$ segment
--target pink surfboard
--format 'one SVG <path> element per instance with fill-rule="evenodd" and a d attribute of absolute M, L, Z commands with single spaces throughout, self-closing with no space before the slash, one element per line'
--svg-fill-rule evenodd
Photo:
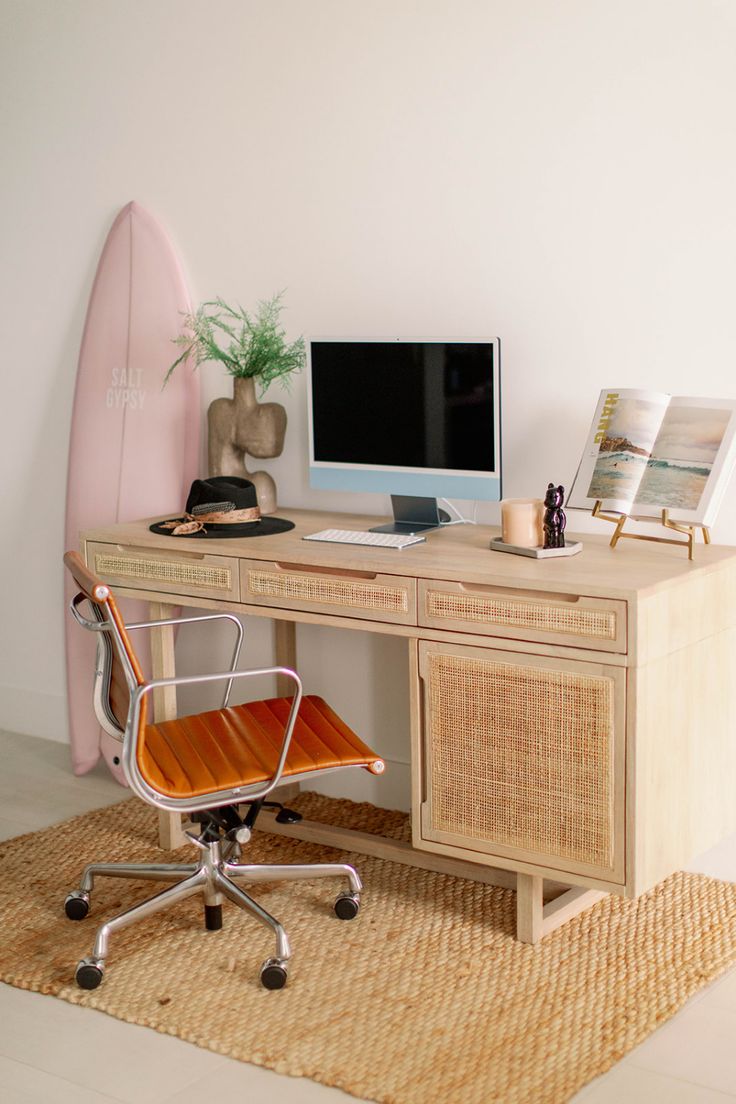
<path fill-rule="evenodd" d="M 183 331 L 183 314 L 191 309 L 187 288 L 173 248 L 157 221 L 137 203 L 131 202 L 118 214 L 106 239 L 92 288 L 81 345 L 72 418 L 67 488 L 66 549 L 78 548 L 80 529 L 156 515 L 170 515 L 182 510 L 191 484 L 199 473 L 200 437 L 200 400 L 198 375 L 182 364 L 162 390 L 164 375 L 178 353 L 171 340 Z M 120 762 L 121 745 L 101 730 L 92 710 L 92 685 L 96 644 L 93 634 L 80 629 L 65 609 L 67 676 L 72 763 L 76 775 L 90 771 L 102 754 L 115 777 L 124 784 Z M 147 610 L 143 603 L 124 602 L 126 617 L 146 620 Z M 65 606 L 76 591 L 70 577 L 65 573 Z"/>

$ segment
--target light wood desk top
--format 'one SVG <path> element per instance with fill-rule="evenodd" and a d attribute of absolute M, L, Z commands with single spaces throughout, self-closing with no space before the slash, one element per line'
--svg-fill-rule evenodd
<path fill-rule="evenodd" d="M 427 533 L 425 543 L 402 550 L 304 541 L 303 536 L 328 528 L 366 530 L 380 521 L 376 517 L 280 507 L 277 515 L 295 521 L 295 530 L 266 537 L 221 539 L 174 538 L 150 533 L 147 520 L 100 527 L 83 532 L 82 539 L 189 556 L 222 556 L 328 568 L 340 571 L 392 574 L 417 578 L 450 580 L 506 588 L 607 596 L 628 600 L 718 571 L 726 562 L 736 558 L 736 547 L 697 544 L 694 562 L 688 562 L 686 548 L 636 542 L 610 549 L 608 527 L 604 535 L 583 534 L 576 538 L 583 541 L 583 550 L 573 557 L 539 560 L 489 550 L 489 540 L 500 532 L 496 526 L 454 525 Z"/>

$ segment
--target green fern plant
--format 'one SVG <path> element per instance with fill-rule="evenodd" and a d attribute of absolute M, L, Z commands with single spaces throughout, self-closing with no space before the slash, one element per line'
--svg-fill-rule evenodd
<path fill-rule="evenodd" d="M 305 363 L 305 345 L 303 336 L 289 344 L 280 321 L 283 291 L 260 303 L 253 317 L 241 307 L 231 307 L 220 298 L 202 303 L 195 312 L 185 316 L 184 333 L 173 340 L 183 351 L 167 371 L 164 385 L 178 365 L 193 359 L 193 370 L 206 361 L 220 362 L 229 374 L 237 378 L 252 378 L 258 382 L 261 395 L 275 379 L 289 389 L 291 373 L 302 371 Z"/>

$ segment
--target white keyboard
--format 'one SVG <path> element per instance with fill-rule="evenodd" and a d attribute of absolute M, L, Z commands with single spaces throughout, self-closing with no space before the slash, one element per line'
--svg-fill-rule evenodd
<path fill-rule="evenodd" d="M 422 536 L 375 532 L 328 529 L 306 536 L 304 540 L 389 548 L 402 549 L 420 542 L 424 542 L 426 538 Z"/>

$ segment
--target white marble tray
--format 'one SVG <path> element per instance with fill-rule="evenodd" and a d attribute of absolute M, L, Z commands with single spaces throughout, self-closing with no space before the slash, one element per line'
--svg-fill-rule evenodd
<path fill-rule="evenodd" d="M 579 553 L 583 547 L 582 542 L 571 542 L 560 548 L 522 547 L 504 543 L 500 538 L 495 538 L 490 541 L 491 550 L 509 553 L 534 558 L 568 557 Z"/>

